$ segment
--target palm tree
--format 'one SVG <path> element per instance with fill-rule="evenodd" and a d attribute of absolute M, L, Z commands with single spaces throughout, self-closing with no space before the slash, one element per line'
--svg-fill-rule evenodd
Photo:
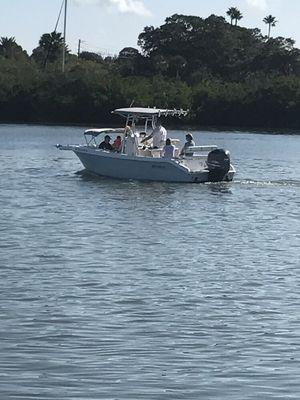
<path fill-rule="evenodd" d="M 58 54 L 62 49 L 64 41 L 61 33 L 55 32 L 56 31 L 49 33 L 47 33 L 42 35 L 39 41 L 39 45 L 46 53 L 49 52 L 50 54 L 48 55 L 49 61 L 53 61 L 57 58 Z"/>
<path fill-rule="evenodd" d="M 237 9 L 234 7 L 230 7 L 226 13 L 230 18 L 231 22 L 231 25 L 233 25 L 234 16 L 235 12 Z"/>
<path fill-rule="evenodd" d="M 61 33 L 54 31 L 50 33 L 46 33 L 42 35 L 39 41 L 39 47 L 33 51 L 34 58 L 42 60 L 43 58 L 43 66 L 45 70 L 48 62 L 52 63 L 59 60 L 61 56 L 62 51 L 64 44 L 64 40 Z M 65 45 L 67 54 L 70 50 Z"/>
<path fill-rule="evenodd" d="M 263 20 L 267 25 L 268 23 L 268 38 L 270 38 L 271 25 L 273 27 L 275 27 L 275 26 L 278 21 L 276 21 L 275 17 L 271 15 L 266 16 Z"/>
<path fill-rule="evenodd" d="M 1 37 L 0 41 L 0 45 L 3 46 L 11 46 L 16 44 L 15 37 L 9 37 L 11 38 L 5 37 Z"/>
<path fill-rule="evenodd" d="M 237 26 L 237 22 L 243 18 L 243 16 L 241 12 L 236 8 L 234 14 L 235 26 Z"/>
<path fill-rule="evenodd" d="M 21 46 L 17 44 L 14 37 L 1 37 L 0 40 L 0 55 L 6 58 L 11 59 L 19 60 L 28 58 L 27 52 L 23 50 Z"/>
<path fill-rule="evenodd" d="M 7 58 L 11 58 L 13 54 L 14 50 L 14 49 L 17 45 L 17 44 L 14 37 L 9 37 L 11 38 L 5 37 L 1 37 L 0 42 L 0 54 L 1 52 L 3 56 Z"/>
<path fill-rule="evenodd" d="M 231 25 L 233 25 L 233 21 L 235 20 L 235 26 L 237 26 L 237 21 L 243 18 L 243 16 L 241 12 L 235 7 L 230 7 L 226 13 L 230 18 L 231 20 Z"/>

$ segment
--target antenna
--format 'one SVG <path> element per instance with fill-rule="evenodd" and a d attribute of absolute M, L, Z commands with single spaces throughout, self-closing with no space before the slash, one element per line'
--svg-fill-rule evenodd
<path fill-rule="evenodd" d="M 44 60 L 43 67 L 44 71 L 45 70 L 50 53 L 53 43 L 54 42 L 49 42 L 49 43 L 46 56 Z M 57 29 L 60 19 L 62 11 L 64 4 L 64 0 L 63 0 L 61 5 L 59 13 L 55 27 L 53 32 L 56 33 Z"/>

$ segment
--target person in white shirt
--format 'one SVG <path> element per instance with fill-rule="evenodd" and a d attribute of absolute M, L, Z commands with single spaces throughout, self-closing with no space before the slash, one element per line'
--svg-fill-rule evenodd
<path fill-rule="evenodd" d="M 175 156 L 175 146 L 171 144 L 171 140 L 168 138 L 167 140 L 166 138 L 166 143 L 163 149 L 164 154 L 163 157 L 166 158 L 174 158 Z"/>
<path fill-rule="evenodd" d="M 155 148 L 162 148 L 164 145 L 166 140 L 167 132 L 165 128 L 161 125 L 161 122 L 158 118 L 156 126 L 150 135 L 146 136 L 142 141 L 141 143 L 143 143 L 147 141 L 152 138 L 152 147 Z"/>
<path fill-rule="evenodd" d="M 138 137 L 136 133 L 132 130 L 130 126 L 126 126 L 125 131 L 125 154 L 130 155 L 128 156 L 133 156 L 137 155 L 138 149 Z"/>

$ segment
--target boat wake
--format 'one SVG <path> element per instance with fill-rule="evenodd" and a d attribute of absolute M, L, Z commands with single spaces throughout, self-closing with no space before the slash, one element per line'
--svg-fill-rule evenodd
<path fill-rule="evenodd" d="M 286 179 L 278 180 L 261 180 L 245 179 L 243 180 L 236 180 L 233 182 L 234 184 L 245 185 L 249 185 L 265 187 L 269 186 L 290 187 L 300 187 L 300 180 L 290 180 Z"/>
<path fill-rule="evenodd" d="M 239 180 L 235 180 L 231 182 L 207 182 L 203 183 L 206 187 L 210 187 L 212 190 L 221 191 L 226 191 L 230 190 L 233 186 L 240 185 L 245 186 L 268 187 L 300 187 L 300 180 L 292 180 L 288 179 L 276 180 L 266 180 L 244 179 Z M 90 180 L 107 180 L 107 178 L 98 175 L 84 169 L 79 171 L 75 172 L 75 175 L 81 176 L 85 179 Z"/>

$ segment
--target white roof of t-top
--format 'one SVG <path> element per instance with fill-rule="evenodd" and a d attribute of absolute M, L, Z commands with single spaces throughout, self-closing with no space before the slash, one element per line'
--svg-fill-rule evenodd
<path fill-rule="evenodd" d="M 85 135 L 97 136 L 101 134 L 118 133 L 122 133 L 124 132 L 124 128 L 93 128 L 85 131 L 84 134 Z"/>
<path fill-rule="evenodd" d="M 154 116 L 160 117 L 161 116 L 183 116 L 187 115 L 188 111 L 180 109 L 181 110 L 173 109 L 167 109 L 149 108 L 135 107 L 131 107 L 129 108 L 125 108 L 115 109 L 112 113 L 120 115 L 124 117 L 133 116 L 139 117 L 142 118 L 150 118 Z"/>

